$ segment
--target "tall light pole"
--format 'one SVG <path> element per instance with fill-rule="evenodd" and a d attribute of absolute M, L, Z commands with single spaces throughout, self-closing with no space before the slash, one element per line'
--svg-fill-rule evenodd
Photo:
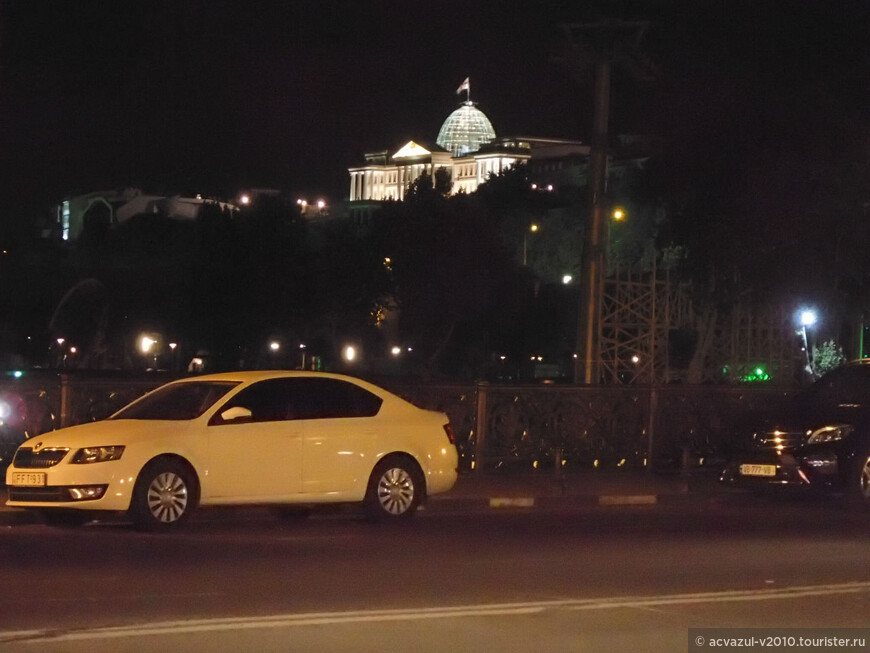
<path fill-rule="evenodd" d="M 812 361 L 808 345 L 807 328 L 813 326 L 817 321 L 817 316 L 814 310 L 808 309 L 802 309 L 799 313 L 799 322 L 801 326 L 802 338 L 802 343 L 805 354 L 805 370 L 812 380 L 815 376 L 813 370 Z"/>
<path fill-rule="evenodd" d="M 591 70 L 594 76 L 594 108 L 588 180 L 590 211 L 584 251 L 584 276 L 582 280 L 575 354 L 575 383 L 598 384 L 600 357 L 600 308 L 605 254 L 602 238 L 605 227 L 608 132 L 612 65 L 620 60 L 629 63 L 635 74 L 652 77 L 651 65 L 640 56 L 639 43 L 648 26 L 647 22 L 630 22 L 611 19 L 592 23 L 562 25 L 561 29 L 567 40 L 564 61 L 586 74 Z"/>
<path fill-rule="evenodd" d="M 527 266 L 527 241 L 529 232 L 534 233 L 538 231 L 539 227 L 537 223 L 531 223 L 527 231 L 524 231 L 523 240 L 523 266 Z"/>

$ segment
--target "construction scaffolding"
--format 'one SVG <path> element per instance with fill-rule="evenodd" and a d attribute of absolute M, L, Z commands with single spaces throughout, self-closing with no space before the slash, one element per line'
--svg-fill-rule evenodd
<path fill-rule="evenodd" d="M 729 383 L 761 381 L 790 386 L 797 379 L 801 368 L 801 351 L 790 312 L 781 306 L 750 306 L 736 304 L 725 310 L 700 309 L 693 304 L 688 283 L 671 283 L 668 271 L 658 272 L 654 258 L 648 271 L 640 272 L 616 269 L 602 281 L 600 310 L 599 367 L 602 384 L 653 384 L 674 382 Z M 693 352 L 691 363 L 675 354 L 673 340 L 676 333 L 688 334 Z"/>

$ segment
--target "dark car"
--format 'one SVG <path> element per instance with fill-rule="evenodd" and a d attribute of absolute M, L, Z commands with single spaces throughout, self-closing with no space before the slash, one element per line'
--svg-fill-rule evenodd
<path fill-rule="evenodd" d="M 825 375 L 811 386 L 796 395 L 788 408 L 761 423 L 747 444 L 746 450 L 732 459 L 722 474 L 722 482 L 745 487 L 786 486 L 841 490 L 860 504 L 870 507 L 870 358 L 846 364 Z"/>

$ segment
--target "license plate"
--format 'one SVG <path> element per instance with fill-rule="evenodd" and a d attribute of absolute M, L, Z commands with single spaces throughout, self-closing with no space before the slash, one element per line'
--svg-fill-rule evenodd
<path fill-rule="evenodd" d="M 46 477 L 45 473 L 39 472 L 34 472 L 32 473 L 13 473 L 12 484 L 15 486 L 27 486 L 31 487 L 38 486 L 46 486 Z"/>
<path fill-rule="evenodd" d="M 740 466 L 740 473 L 744 476 L 758 476 L 771 477 L 776 475 L 776 465 L 754 464 L 744 464 Z"/>

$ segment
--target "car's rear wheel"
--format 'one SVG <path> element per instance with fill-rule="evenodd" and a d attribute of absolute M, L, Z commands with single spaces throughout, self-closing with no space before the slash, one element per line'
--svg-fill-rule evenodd
<path fill-rule="evenodd" d="M 422 475 L 416 463 L 404 456 L 389 456 L 378 463 L 371 474 L 364 503 L 367 515 L 371 518 L 381 520 L 402 519 L 412 516 L 422 501 L 425 490 Z"/>
<path fill-rule="evenodd" d="M 135 487 L 131 503 L 130 514 L 137 529 L 148 531 L 166 531 L 177 527 L 188 519 L 196 504 L 196 486 L 194 477 L 186 465 L 174 460 L 158 460 L 146 466 L 140 474 Z"/>

